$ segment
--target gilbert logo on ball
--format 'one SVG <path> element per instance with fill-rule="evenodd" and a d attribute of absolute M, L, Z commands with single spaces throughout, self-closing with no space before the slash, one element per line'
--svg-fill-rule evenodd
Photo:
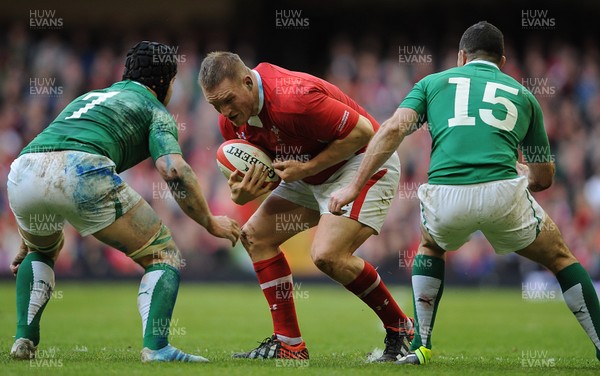
<path fill-rule="evenodd" d="M 234 139 L 225 142 L 219 146 L 216 156 L 217 165 L 223 174 L 228 178 L 237 168 L 243 175 L 249 170 L 251 165 L 255 164 L 260 168 L 267 168 L 269 172 L 265 183 L 279 182 L 280 178 L 275 172 L 272 166 L 272 160 L 267 153 L 257 146 L 243 139 Z"/>

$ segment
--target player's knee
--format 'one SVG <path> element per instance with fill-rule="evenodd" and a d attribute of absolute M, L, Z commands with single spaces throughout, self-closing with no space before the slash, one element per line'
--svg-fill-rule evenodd
<path fill-rule="evenodd" d="M 270 251 L 274 248 L 276 248 L 280 245 L 274 243 L 271 238 L 268 234 L 259 234 L 255 228 L 251 223 L 247 223 L 242 227 L 241 232 L 240 239 L 245 249 L 253 260 L 255 256 L 260 258 L 263 251 Z"/>
<path fill-rule="evenodd" d="M 157 253 L 153 259 L 153 263 L 158 263 L 167 264 L 172 266 L 177 269 L 183 268 L 183 260 L 181 254 L 179 250 L 173 242 L 168 245 L 163 249 L 157 252 Z"/>
<path fill-rule="evenodd" d="M 184 266 L 184 261 L 181 256 L 180 252 L 174 243 L 172 244 L 167 244 L 164 248 L 155 250 L 150 254 L 137 258 L 133 261 L 135 261 L 144 268 L 146 268 L 154 264 L 167 264 L 174 267 L 174 268 L 179 269 Z"/>
<path fill-rule="evenodd" d="M 313 251 L 311 253 L 311 257 L 315 266 L 320 270 L 326 274 L 331 275 L 338 270 L 343 266 L 340 257 L 330 252 L 322 251 Z"/>
<path fill-rule="evenodd" d="M 170 230 L 165 226 L 163 224 L 157 232 L 146 244 L 128 256 L 130 257 L 144 268 L 157 263 L 161 263 L 170 265 L 178 269 L 184 266 L 180 252 L 172 238 Z"/>
<path fill-rule="evenodd" d="M 56 261 L 58 255 L 64 244 L 64 233 L 60 232 L 57 239 L 50 244 L 44 246 L 40 246 L 31 241 L 21 234 L 23 241 L 30 251 L 34 252 L 38 252 L 50 258 L 55 261 Z"/>
<path fill-rule="evenodd" d="M 255 243 L 254 234 L 252 228 L 248 227 L 247 224 L 242 226 L 241 230 L 240 239 L 244 248 L 250 253 L 251 250 Z"/>
<path fill-rule="evenodd" d="M 546 265 L 550 271 L 551 271 L 555 274 L 566 267 L 578 261 L 564 242 L 561 241 L 559 245 L 558 243 L 555 248 L 556 250 L 549 258 Z"/>

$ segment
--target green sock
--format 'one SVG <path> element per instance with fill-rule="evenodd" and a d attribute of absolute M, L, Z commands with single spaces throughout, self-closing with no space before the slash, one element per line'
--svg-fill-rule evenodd
<path fill-rule="evenodd" d="M 563 269 L 555 275 L 561 287 L 564 299 L 567 305 L 573 313 L 586 333 L 592 341 L 596 349 L 596 356 L 600 361 L 600 304 L 594 287 L 590 277 L 586 270 L 579 263 L 575 263 Z"/>
<path fill-rule="evenodd" d="M 171 265 L 165 264 L 154 264 L 145 269 L 145 273 L 142 279 L 138 295 L 138 309 L 142 318 L 143 328 L 143 346 L 153 350 L 158 350 L 168 345 L 168 338 L 171 321 L 172 312 L 176 301 L 180 280 L 179 271 Z"/>
<path fill-rule="evenodd" d="M 410 347 L 412 351 L 418 349 L 421 345 L 431 349 L 431 335 L 438 307 L 443 291 L 445 262 L 439 258 L 419 254 L 415 256 L 412 271 L 412 282 L 415 324 L 415 335 Z"/>
<path fill-rule="evenodd" d="M 16 287 L 17 331 L 14 339 L 23 338 L 30 339 L 36 346 L 40 340 L 40 320 L 43 312 L 50 298 L 55 285 L 55 278 L 53 269 L 54 263 L 50 257 L 38 252 L 30 252 L 21 263 L 17 272 Z"/>

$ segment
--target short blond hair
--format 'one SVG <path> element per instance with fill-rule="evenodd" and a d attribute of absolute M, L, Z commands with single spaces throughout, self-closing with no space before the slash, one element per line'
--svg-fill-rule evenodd
<path fill-rule="evenodd" d="M 199 83 L 204 90 L 211 90 L 226 79 L 231 79 L 233 80 L 240 77 L 246 73 L 249 69 L 237 54 L 231 52 L 221 51 L 216 51 L 208 54 L 202 62 L 201 65 L 198 80 Z"/>

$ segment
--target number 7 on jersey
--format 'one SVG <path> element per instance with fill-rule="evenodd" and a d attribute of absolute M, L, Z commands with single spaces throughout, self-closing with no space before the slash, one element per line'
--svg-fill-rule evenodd
<path fill-rule="evenodd" d="M 104 93 L 91 93 L 82 98 L 82 100 L 88 100 L 95 97 L 97 98 L 87 104 L 83 107 L 76 111 L 71 115 L 64 119 L 78 119 L 84 114 L 98 104 L 103 102 L 109 98 L 119 93 L 119 91 L 111 91 Z"/>

